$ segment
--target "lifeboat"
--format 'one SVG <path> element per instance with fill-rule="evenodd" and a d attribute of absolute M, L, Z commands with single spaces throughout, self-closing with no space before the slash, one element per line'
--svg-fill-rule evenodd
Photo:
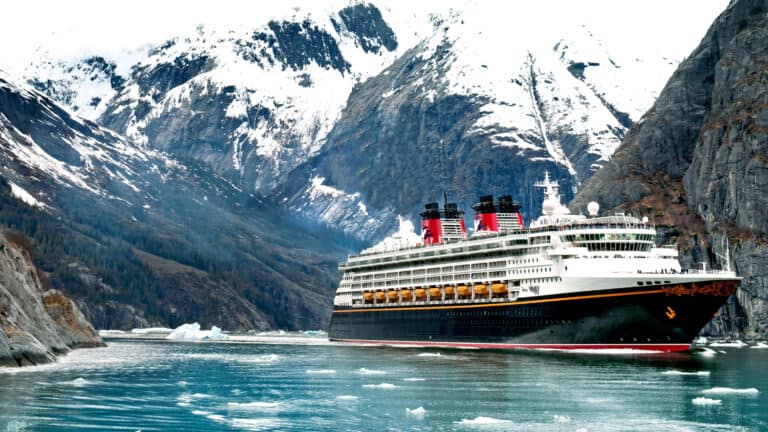
<path fill-rule="evenodd" d="M 440 288 L 435 287 L 431 287 L 429 290 L 429 294 L 430 298 L 434 300 L 437 299 L 442 299 L 442 293 Z"/>
<path fill-rule="evenodd" d="M 395 290 L 392 290 L 388 291 L 387 295 L 390 300 L 391 301 L 395 301 L 399 300 L 399 295 L 397 291 Z"/>
<path fill-rule="evenodd" d="M 507 285 L 504 283 L 495 283 L 491 285 L 491 289 L 494 295 L 506 295 L 507 293 Z"/>
<path fill-rule="evenodd" d="M 366 302 L 372 302 L 373 300 L 373 293 L 369 292 L 370 291 L 366 291 L 363 293 L 363 297 Z"/>
<path fill-rule="evenodd" d="M 376 301 L 380 302 L 384 302 L 386 298 L 385 293 L 386 292 L 381 291 L 377 291 L 375 294 Z"/>
<path fill-rule="evenodd" d="M 400 291 L 400 294 L 403 301 L 410 301 L 412 297 L 412 291 L 408 289 L 404 289 Z"/>
<path fill-rule="evenodd" d="M 414 291 L 415 298 L 418 300 L 422 300 L 426 298 L 427 293 L 426 289 L 422 288 L 416 288 Z"/>
<path fill-rule="evenodd" d="M 445 292 L 446 298 L 453 298 L 455 294 L 455 291 L 454 286 L 450 285 L 449 285 L 445 287 Z"/>
<path fill-rule="evenodd" d="M 488 294 L 488 286 L 485 284 L 478 284 L 474 286 L 474 290 L 475 296 L 487 296 Z"/>
<path fill-rule="evenodd" d="M 461 298 L 467 298 L 471 296 L 471 294 L 469 286 L 465 285 L 458 285 L 457 288 L 458 296 Z"/>

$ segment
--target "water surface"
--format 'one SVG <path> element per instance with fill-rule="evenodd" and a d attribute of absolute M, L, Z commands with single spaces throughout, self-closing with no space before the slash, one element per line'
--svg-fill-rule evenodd
<path fill-rule="evenodd" d="M 188 343 L 145 340 L 114 340 L 105 348 L 74 351 L 56 364 L 22 369 L 0 369 L 0 431 L 121 430 L 276 430 L 287 431 L 324 430 L 379 431 L 417 430 L 580 431 L 768 431 L 768 378 L 764 372 L 768 350 L 718 348 L 722 354 L 610 355 L 520 351 L 436 350 L 420 348 L 360 347 L 330 344 L 319 337 L 307 343 L 238 343 L 228 342 Z"/>

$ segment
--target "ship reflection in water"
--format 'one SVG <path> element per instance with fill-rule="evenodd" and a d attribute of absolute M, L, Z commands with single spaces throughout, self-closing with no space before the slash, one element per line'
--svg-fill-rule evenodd
<path fill-rule="evenodd" d="M 74 351 L 55 365 L 0 371 L 0 430 L 68 431 L 92 429 L 224 431 L 235 430 L 325 431 L 348 430 L 371 431 L 391 430 L 454 431 L 476 430 L 533 431 L 767 431 L 768 377 L 764 372 L 768 349 L 717 347 L 691 353 L 645 354 L 579 352 L 514 350 L 476 350 L 378 347 L 330 343 L 323 335 L 294 342 L 290 338 L 258 339 L 258 343 L 230 342 L 187 343 L 139 340 L 110 340 L 107 348 Z"/>

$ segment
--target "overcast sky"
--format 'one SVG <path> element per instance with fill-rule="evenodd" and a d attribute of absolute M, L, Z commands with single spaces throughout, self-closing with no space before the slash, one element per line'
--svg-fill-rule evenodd
<path fill-rule="evenodd" d="M 189 32 L 198 25 L 220 28 L 258 25 L 276 16 L 287 16 L 295 6 L 317 12 L 336 10 L 349 2 L 345 0 L 314 0 L 310 1 L 288 0 L 229 0 L 207 1 L 136 0 L 120 2 L 98 0 L 37 1 L 33 0 L 5 2 L 2 9 L 3 20 L 0 26 L 0 65 L 14 70 L 34 58 L 36 48 L 43 47 L 57 57 L 81 53 L 115 53 L 125 49 L 135 49 L 146 44 L 156 44 L 177 34 Z M 430 11 L 443 11 L 452 7 L 465 8 L 480 7 L 497 9 L 499 14 L 533 13 L 542 25 L 558 25 L 562 22 L 582 21 L 594 27 L 600 35 L 618 35 L 685 55 L 695 47 L 713 20 L 728 4 L 728 0 L 683 0 L 603 1 L 539 0 L 527 2 L 516 0 L 497 1 L 414 0 L 374 1 L 380 8 L 390 8 L 397 14 L 426 14 Z"/>

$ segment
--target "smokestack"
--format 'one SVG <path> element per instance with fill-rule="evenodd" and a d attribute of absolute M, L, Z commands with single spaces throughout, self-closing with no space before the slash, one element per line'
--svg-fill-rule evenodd
<path fill-rule="evenodd" d="M 435 202 L 436 203 L 429 203 L 425 205 L 425 210 L 421 213 L 422 219 L 422 238 L 425 245 L 441 244 L 442 240 L 442 235 L 441 213 L 439 209 L 439 204 Z"/>
<path fill-rule="evenodd" d="M 497 216 L 500 232 L 508 232 L 520 230 L 524 228 L 522 216 L 520 213 L 520 205 L 514 201 L 510 195 L 499 196 L 498 207 L 498 212 Z"/>
<path fill-rule="evenodd" d="M 458 209 L 457 203 L 446 203 L 441 218 L 443 241 L 448 242 L 458 241 L 466 238 L 466 229 L 464 225 L 463 216 L 464 212 Z"/>
<path fill-rule="evenodd" d="M 491 195 L 480 196 L 480 201 L 472 207 L 475 212 L 474 220 L 475 228 L 475 232 L 498 232 L 499 230 L 497 216 L 497 209 L 493 202 L 493 196 Z"/>

